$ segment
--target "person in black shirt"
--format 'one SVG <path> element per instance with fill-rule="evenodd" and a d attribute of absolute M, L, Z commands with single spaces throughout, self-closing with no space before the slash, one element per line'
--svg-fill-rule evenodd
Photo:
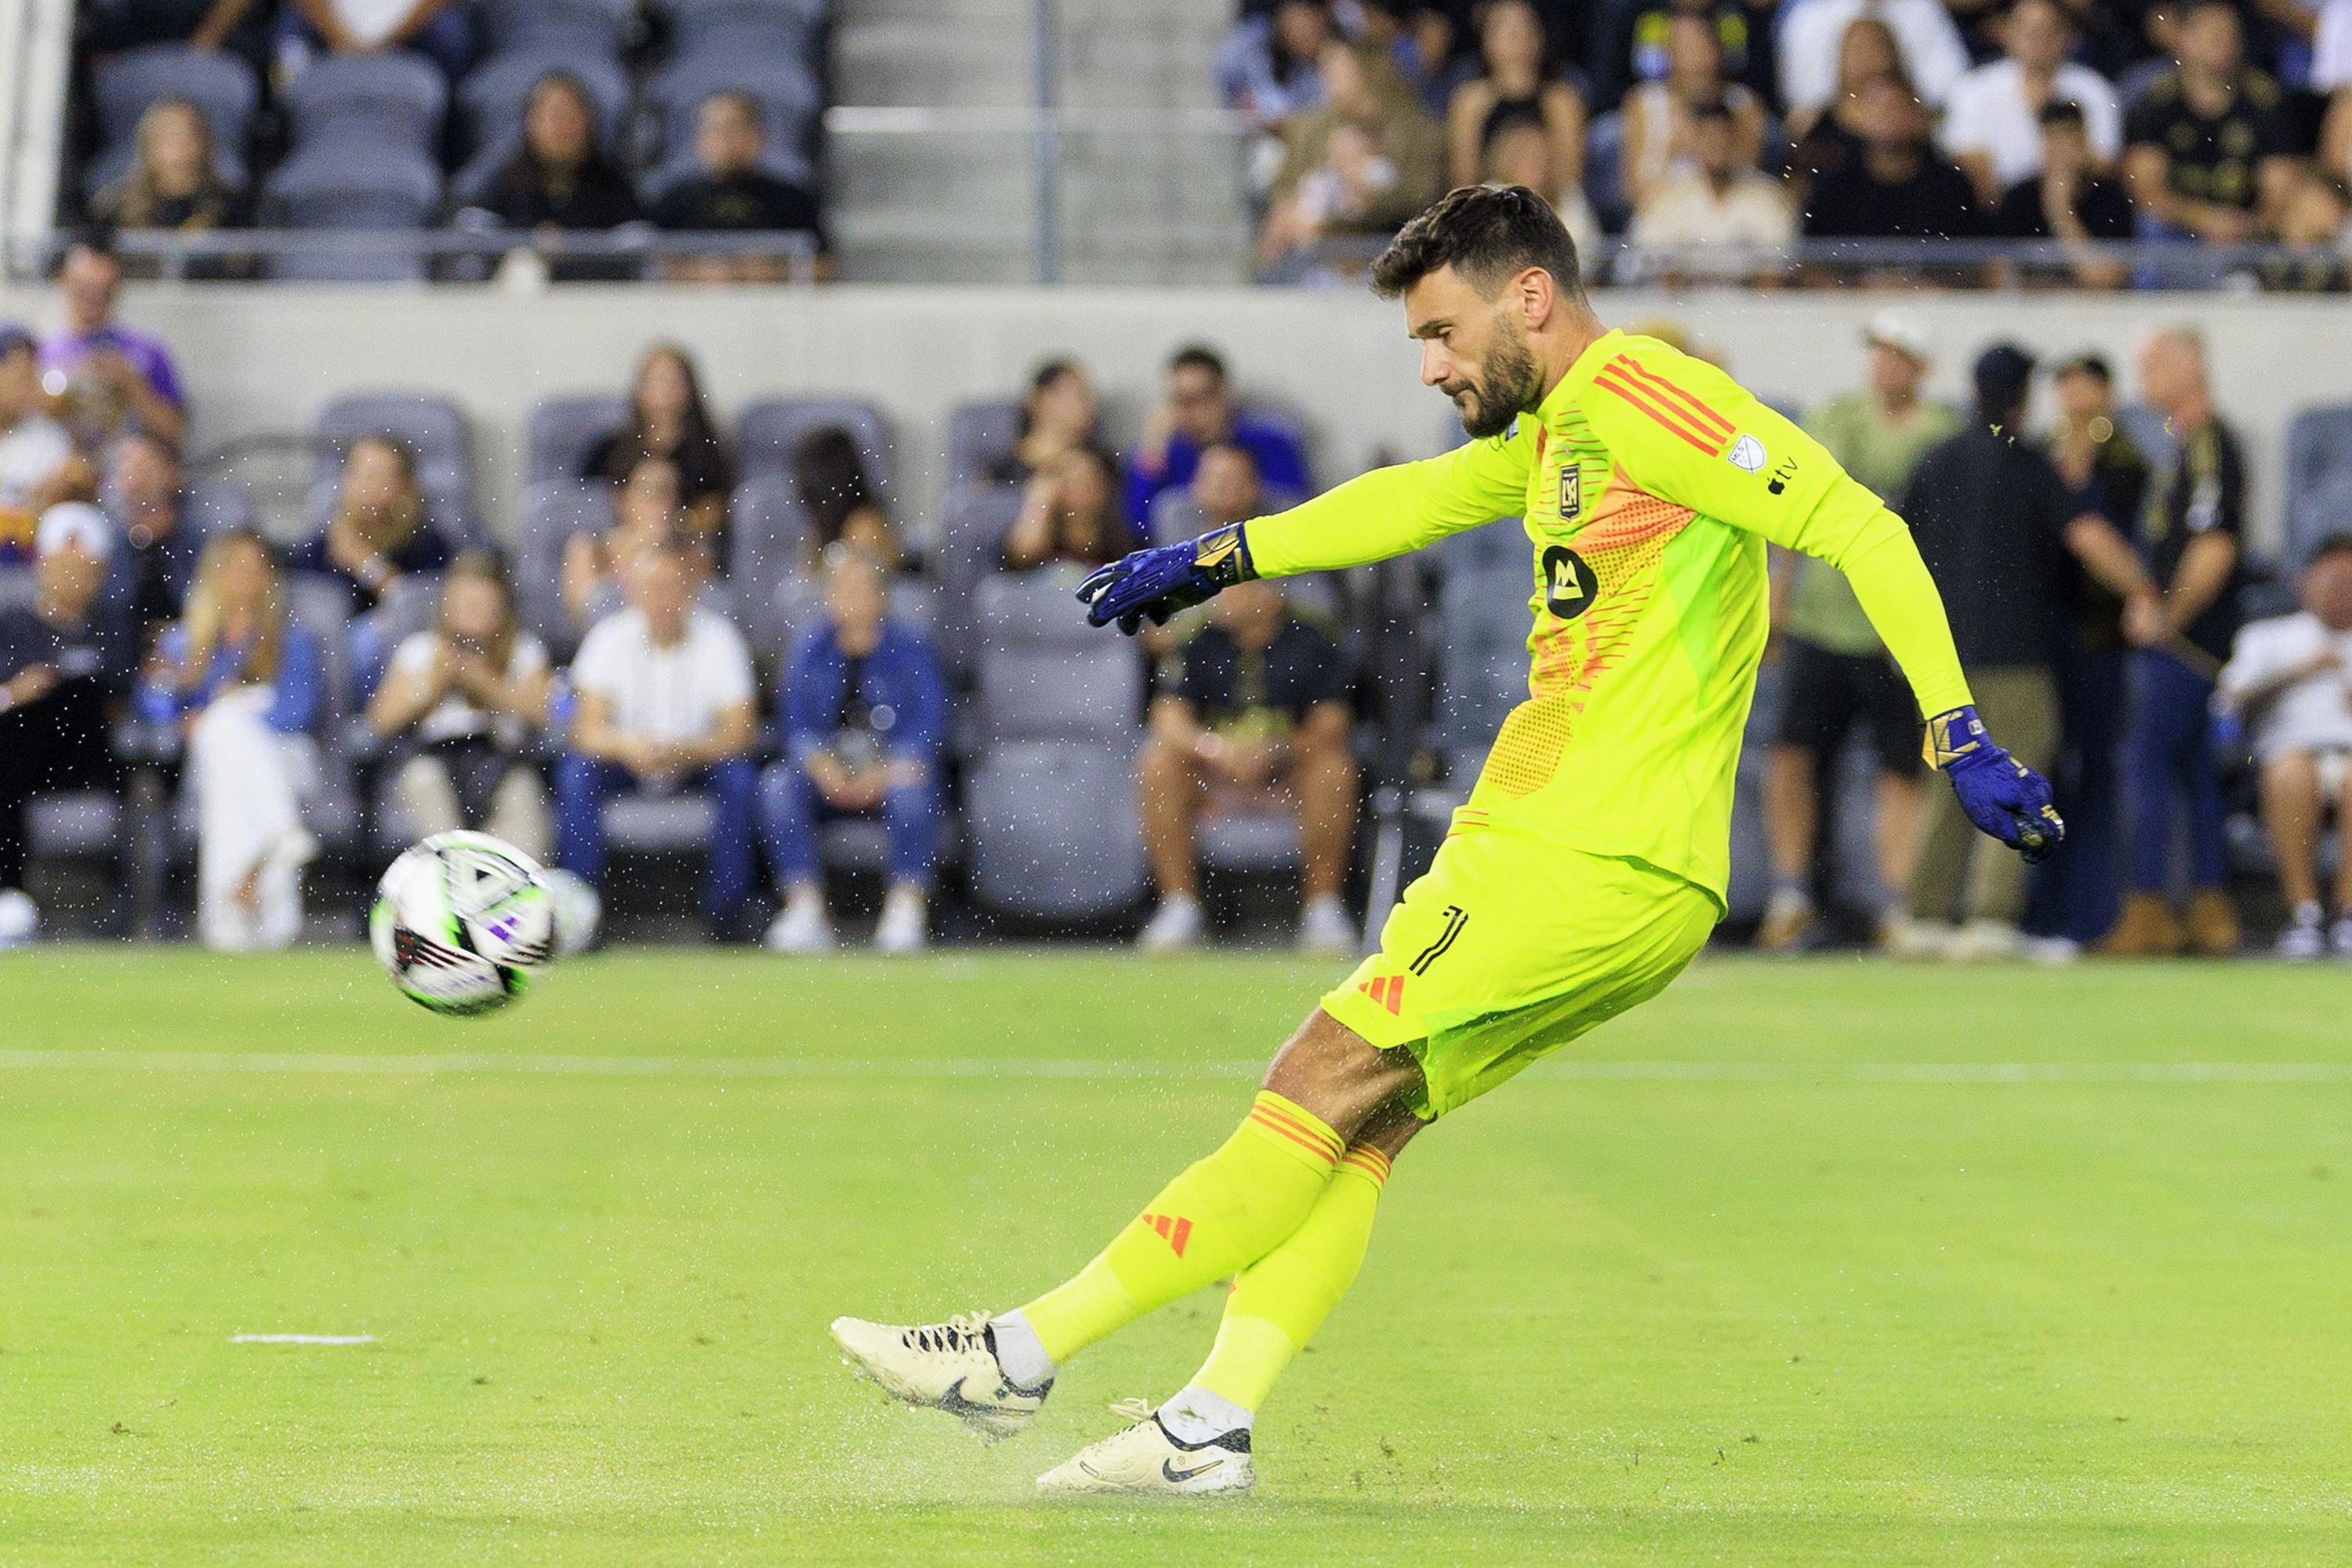
<path fill-rule="evenodd" d="M 2127 708 L 2129 643 L 2124 600 L 2079 568 L 2073 574 L 2069 626 L 2057 652 L 2063 742 L 2052 778 L 2058 808 L 2067 825 L 2068 850 L 2036 868 L 2032 888 L 2030 930 L 2085 947 L 2104 935 L 2117 919 L 2122 893 L 2120 752 Z M 2116 417 L 2116 401 L 2110 365 L 2096 353 L 2083 353 L 2058 365 L 2053 377 L 2059 414 L 2044 449 L 2080 506 L 2130 529 L 2137 520 L 2148 481 L 2147 460 Z"/>
<path fill-rule="evenodd" d="M 2023 350 L 2003 342 L 1989 349 L 1976 364 L 1977 420 L 1926 454 L 1911 476 L 1901 508 L 1941 594 L 1978 707 L 2025 766 L 2048 768 L 2058 746 L 2058 693 L 2052 668 L 2075 562 L 2126 598 L 2152 605 L 2155 588 L 2125 539 L 2105 518 L 2084 510 L 2041 452 L 2019 439 L 2034 361 Z M 1924 841 L 1910 890 L 1909 908 L 1920 942 L 1972 956 L 2000 956 L 2018 952 L 2027 871 L 2021 859 L 1975 853 L 1975 834 L 1955 801 L 1937 796 L 1927 804 Z M 1938 924 L 1965 921 L 1960 931 L 1946 934 Z"/>
<path fill-rule="evenodd" d="M 2133 656 L 2131 719 L 2126 754 L 2130 888 L 2119 922 L 2101 945 L 2109 952 L 2137 957 L 2178 952 L 2185 946 L 2212 957 L 2235 953 L 2238 924 L 2225 891 L 2224 802 L 2206 727 L 2217 675 L 2231 651 L 2237 626 L 2245 474 L 2240 443 L 2213 410 L 2201 339 L 2192 328 L 2174 328 L 2152 335 L 2141 351 L 2138 369 L 2143 395 L 2179 435 L 2178 454 L 2153 477 L 2138 521 L 2138 544 L 2163 599 L 2126 617 L 2140 649 Z M 2185 922 L 2176 918 L 2168 900 L 2176 798 L 2186 804 L 2190 855 L 2190 891 Z"/>
<path fill-rule="evenodd" d="M 121 438 L 112 450 L 105 490 L 110 515 L 119 531 L 103 593 L 110 607 L 124 616 L 139 656 L 143 657 L 163 626 L 179 619 L 203 547 L 201 525 L 191 517 L 180 457 L 170 442 L 152 433 L 134 432 Z"/>
<path fill-rule="evenodd" d="M 1916 98 L 1899 80 L 1880 77 L 1862 88 L 1854 111 L 1862 140 L 1861 154 L 1822 174 L 1811 187 L 1804 215 L 1804 232 L 1811 237 L 1872 238 L 1970 237 L 1979 229 L 1970 184 L 1959 169 L 1936 153 L 1927 135 L 1927 120 Z"/>
<path fill-rule="evenodd" d="M 371 435 L 353 440 L 346 457 L 341 493 L 325 527 L 296 551 L 289 563 L 294 570 L 324 574 L 347 588 L 355 615 L 373 608 L 403 575 L 440 571 L 455 554 L 448 538 L 427 515 L 416 479 L 415 454 L 404 440 L 386 435 Z"/>
<path fill-rule="evenodd" d="M 661 458 L 676 468 L 686 537 L 708 557 L 706 564 L 722 575 L 729 568 L 724 537 L 736 471 L 728 448 L 709 412 L 694 361 L 685 347 L 661 342 L 645 351 L 634 377 L 629 422 L 592 447 L 580 477 L 624 486 L 646 458 Z"/>
<path fill-rule="evenodd" d="M 829 246 L 814 194 L 759 167 L 766 141 L 758 103 L 746 93 L 730 91 L 715 94 L 699 107 L 695 142 L 701 172 L 677 182 L 655 200 L 650 216 L 658 226 L 672 231 L 739 231 L 806 234 L 814 241 L 819 279 L 829 275 Z M 790 275 L 782 257 L 737 254 L 677 259 L 667 269 L 672 278 L 702 281 L 780 280 Z"/>
<path fill-rule="evenodd" d="M 2132 195 L 2145 215 L 2178 234 L 2234 244 L 2256 237 L 2263 212 L 2276 204 L 2289 170 L 2290 137 L 2281 112 L 2281 95 L 2274 81 L 2245 65 L 2238 10 L 2227 0 L 2192 0 L 2172 18 L 2177 69 L 2156 79 L 2126 111 L 2125 175 Z"/>
<path fill-rule="evenodd" d="M 1318 951 L 1347 951 L 1356 936 L 1339 898 L 1354 823 L 1357 773 L 1349 747 L 1349 678 L 1336 643 L 1325 631 L 1295 615 L 1273 583 L 1253 582 L 1223 594 L 1205 625 L 1180 648 L 1151 707 L 1150 731 L 1139 761 L 1139 786 L 1146 850 L 1162 901 L 1140 938 L 1147 949 L 1189 945 L 1202 934 L 1194 846 L 1202 817 L 1280 805 L 1297 811 L 1302 841 L 1306 902 L 1299 933 L 1300 945 Z"/>
<path fill-rule="evenodd" d="M 2044 162 L 2039 173 L 2011 186 L 2002 195 L 1991 216 L 1990 232 L 2000 237 L 2026 239 L 2057 239 L 2071 242 L 2130 239 L 2136 224 L 2129 199 L 2119 186 L 2102 173 L 2089 145 L 2083 110 L 2071 100 L 2047 103 L 2040 113 Z M 2128 270 L 2120 263 L 2084 256 L 2075 260 L 2071 269 L 2075 281 L 2084 287 L 2115 288 L 2126 281 Z"/>
<path fill-rule="evenodd" d="M 38 529 L 37 594 L 34 605 L 0 610 L 0 896 L 15 893 L 21 901 L 26 861 L 26 811 L 32 798 L 47 793 L 120 787 L 118 771 L 108 742 L 110 721 L 131 681 L 129 638 L 99 598 L 113 542 L 113 528 L 95 508 L 82 503 L 62 503 L 47 511 Z"/>
<path fill-rule="evenodd" d="M 531 89 L 523 120 L 521 143 L 499 172 L 480 203 L 505 227 L 533 230 L 606 230 L 639 219 L 636 197 L 626 174 L 597 146 L 595 108 L 583 85 L 573 76 L 557 70 L 543 77 Z M 549 277 L 557 281 L 634 277 L 637 265 L 627 258 L 562 258 L 551 263 Z"/>

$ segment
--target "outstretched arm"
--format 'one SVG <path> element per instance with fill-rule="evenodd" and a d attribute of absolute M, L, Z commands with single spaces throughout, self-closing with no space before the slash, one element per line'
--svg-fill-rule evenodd
<path fill-rule="evenodd" d="M 1236 582 L 1358 565 L 1385 560 L 1520 510 L 1534 451 L 1531 420 L 1521 432 L 1471 443 L 1436 458 L 1373 469 L 1287 511 L 1215 530 L 1192 541 L 1133 552 L 1089 576 L 1077 592 L 1094 626 L 1116 624 L 1131 635 L 1147 619 L 1159 624 Z"/>

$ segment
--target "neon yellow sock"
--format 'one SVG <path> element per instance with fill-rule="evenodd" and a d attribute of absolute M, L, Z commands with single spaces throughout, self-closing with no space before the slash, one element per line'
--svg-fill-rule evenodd
<path fill-rule="evenodd" d="M 1192 1383 L 1255 1413 L 1280 1376 L 1350 1287 L 1362 1262 L 1391 1161 L 1367 1143 L 1349 1144 L 1333 1178 L 1297 1231 L 1244 1272 L 1231 1295 L 1211 1354 Z"/>
<path fill-rule="evenodd" d="M 1240 1127 L 1223 1146 L 1182 1173 L 1075 1279 L 1019 1309 L 1049 1357 L 1057 1363 L 1118 1329 L 1195 1289 L 1239 1271 L 1264 1256 L 1298 1227 L 1327 1186 L 1344 1142 L 1322 1121 L 1280 1096 L 1262 1090 Z"/>

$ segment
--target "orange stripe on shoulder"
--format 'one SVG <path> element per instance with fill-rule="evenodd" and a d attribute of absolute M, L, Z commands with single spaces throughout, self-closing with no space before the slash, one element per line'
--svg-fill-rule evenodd
<path fill-rule="evenodd" d="M 1674 382 L 1628 356 L 1621 355 L 1619 359 L 1640 384 L 1652 391 L 1669 405 L 1685 412 L 1703 431 L 1727 439 L 1734 434 L 1735 426 L 1701 400 Z"/>
<path fill-rule="evenodd" d="M 1659 398 L 1615 374 L 1612 366 L 1595 376 L 1594 384 L 1613 393 L 1642 414 L 1705 454 L 1715 457 L 1723 451 L 1723 442 L 1699 433 L 1687 417 L 1669 410 Z"/>

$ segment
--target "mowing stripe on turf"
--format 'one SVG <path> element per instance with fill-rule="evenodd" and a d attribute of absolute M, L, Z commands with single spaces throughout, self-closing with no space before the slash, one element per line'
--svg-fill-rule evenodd
<path fill-rule="evenodd" d="M 0 1051 L 0 1069 L 125 1070 L 178 1073 L 311 1074 L 383 1077 L 508 1074 L 579 1078 L 775 1079 L 815 1078 L 1196 1080 L 1240 1080 L 1261 1074 L 1264 1063 L 1047 1058 L 634 1057 L 475 1053 L 384 1055 L 17 1049 Z M 1591 1081 L 1807 1082 L 1959 1084 L 2322 1084 L 2352 1083 L 2352 1062 L 2011 1062 L 1961 1063 L 1593 1060 L 1553 1058 L 1530 1068 L 1531 1076 Z"/>
<path fill-rule="evenodd" d="M 276 1344 L 314 1346 L 341 1346 L 372 1344 L 377 1342 L 376 1336 L 369 1334 L 261 1333 L 237 1333 L 231 1336 L 229 1342 L 234 1344 Z"/>

